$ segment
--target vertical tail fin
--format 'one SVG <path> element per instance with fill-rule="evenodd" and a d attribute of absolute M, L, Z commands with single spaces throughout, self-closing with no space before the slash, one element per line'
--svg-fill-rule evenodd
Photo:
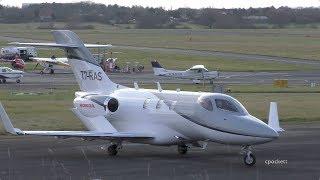
<path fill-rule="evenodd" d="M 158 75 L 157 76 L 165 74 L 165 72 L 166 70 L 162 67 L 158 61 L 154 60 L 155 61 L 151 61 L 151 63 L 154 73 L 154 75 Z"/>
<path fill-rule="evenodd" d="M 55 40 L 57 44 L 61 44 L 61 47 L 63 47 L 67 55 L 68 61 L 70 65 L 78 83 L 82 91 L 93 92 L 105 92 L 109 93 L 113 91 L 118 88 L 118 85 L 112 82 L 105 73 L 102 69 L 89 50 L 85 47 L 83 42 L 80 39 L 74 32 L 67 30 L 56 30 L 52 32 Z"/>
<path fill-rule="evenodd" d="M 14 135 L 23 134 L 23 133 L 20 129 L 14 128 L 9 117 L 8 116 L 1 102 L 0 103 L 0 119 L 2 120 L 5 130 L 9 133 Z"/>

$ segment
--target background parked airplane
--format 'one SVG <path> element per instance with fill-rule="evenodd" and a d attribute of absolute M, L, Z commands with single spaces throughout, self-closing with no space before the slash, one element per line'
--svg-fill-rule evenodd
<path fill-rule="evenodd" d="M 21 81 L 20 77 L 21 78 L 23 77 L 24 72 L 19 70 L 14 70 L 10 68 L 6 67 L 0 67 L 0 83 L 6 83 L 7 79 L 12 79 L 16 81 L 18 83 L 22 82 Z"/>
<path fill-rule="evenodd" d="M 44 68 L 39 72 L 42 74 L 46 72 L 50 72 L 50 74 L 52 74 L 56 71 L 54 70 L 68 70 L 70 69 L 70 65 L 68 63 L 68 59 L 66 58 L 57 58 L 53 56 L 50 58 L 33 58 L 31 59 L 37 62 L 37 63 L 34 68 L 35 70 L 39 65 Z"/>
<path fill-rule="evenodd" d="M 158 76 L 162 76 L 175 78 L 186 79 L 192 79 L 194 83 L 199 83 L 201 79 L 202 80 L 210 80 L 210 83 L 213 83 L 213 80 L 219 77 L 219 72 L 217 71 L 209 71 L 203 66 L 205 65 L 196 65 L 184 71 L 170 70 L 168 70 L 162 67 L 158 61 L 151 61 L 152 67 L 153 67 L 154 75 Z"/>
<path fill-rule="evenodd" d="M 158 90 L 148 89 L 140 89 L 136 84 L 134 88 L 129 88 L 115 83 L 111 81 L 94 58 L 90 52 L 75 33 L 66 30 L 52 31 L 56 42 L 44 46 L 64 48 L 67 55 L 68 61 L 72 69 L 81 91 L 75 93 L 74 105 L 73 112 L 83 123 L 87 127 L 89 131 L 24 131 L 14 128 L 4 109 L 0 103 L 0 116 L 4 124 L 6 131 L 15 135 L 27 135 L 50 136 L 65 138 L 76 137 L 89 140 L 98 139 L 108 140 L 112 142 L 108 149 L 109 155 L 116 155 L 124 141 L 164 146 L 177 145 L 179 154 L 186 154 L 189 146 L 202 147 L 206 147 L 201 142 L 211 141 L 224 144 L 229 144 L 243 146 L 242 150 L 244 163 L 251 166 L 255 163 L 255 157 L 251 150 L 251 146 L 272 141 L 279 137 L 278 131 L 282 131 L 279 124 L 276 105 L 272 104 L 268 124 L 249 114 L 242 104 L 234 98 L 225 94 L 197 92 L 163 90 L 158 83 Z"/>

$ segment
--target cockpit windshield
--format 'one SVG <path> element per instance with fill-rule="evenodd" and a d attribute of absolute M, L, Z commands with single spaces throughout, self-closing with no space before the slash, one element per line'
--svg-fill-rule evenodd
<path fill-rule="evenodd" d="M 235 105 L 229 101 L 224 99 L 215 99 L 215 101 L 217 108 L 229 111 L 235 112 L 239 112 L 239 111 Z"/>
<path fill-rule="evenodd" d="M 208 98 L 201 98 L 201 96 L 198 100 L 198 103 L 204 108 L 209 111 L 213 111 L 213 106 L 211 100 Z"/>
<path fill-rule="evenodd" d="M 244 115 L 247 115 L 248 113 L 246 109 L 244 108 L 242 104 L 235 99 L 229 96 L 223 95 L 219 96 L 211 95 L 204 95 L 206 96 L 202 96 L 198 99 L 198 103 L 205 109 L 212 112 L 215 107 L 218 110 L 227 111 L 237 113 Z"/>

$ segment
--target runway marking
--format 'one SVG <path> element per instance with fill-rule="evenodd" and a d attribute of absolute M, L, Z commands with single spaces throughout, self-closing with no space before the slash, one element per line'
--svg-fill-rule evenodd
<path fill-rule="evenodd" d="M 54 152 L 51 148 L 48 148 L 48 152 L 50 156 L 51 154 L 52 158 L 51 162 L 53 169 L 53 171 L 57 178 L 58 177 L 60 176 L 57 176 L 56 166 L 60 166 L 61 167 L 63 172 L 67 175 L 71 176 L 71 174 L 68 170 L 64 165 L 63 163 L 58 161 L 55 157 Z"/>
<path fill-rule="evenodd" d="M 95 177 L 96 176 L 96 172 L 95 172 L 92 164 L 91 163 L 91 162 L 88 157 L 83 148 L 84 147 L 81 147 L 81 151 L 83 155 L 85 160 L 87 161 L 89 170 L 88 173 L 89 178 L 90 176 L 90 174 L 94 176 Z"/>
<path fill-rule="evenodd" d="M 10 147 L 9 149 L 9 146 L 7 150 L 8 156 L 8 158 L 11 159 Z"/>
<path fill-rule="evenodd" d="M 147 173 L 148 178 L 150 175 L 150 162 L 148 162 Z"/>
<path fill-rule="evenodd" d="M 11 171 L 15 172 L 12 170 L 11 169 L 11 156 L 10 149 L 8 146 L 7 150 L 8 156 L 8 161 L 9 159 L 8 164 L 8 174 L 10 180 L 11 178 Z"/>

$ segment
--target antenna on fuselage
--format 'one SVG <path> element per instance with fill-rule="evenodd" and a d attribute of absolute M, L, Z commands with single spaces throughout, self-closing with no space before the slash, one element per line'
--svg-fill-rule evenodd
<path fill-rule="evenodd" d="M 205 91 L 205 78 L 203 70 L 201 71 L 203 83 L 203 91 Z"/>
<path fill-rule="evenodd" d="M 162 90 L 161 84 L 158 82 L 156 82 L 158 91 L 161 92 Z"/>
<path fill-rule="evenodd" d="M 134 82 L 134 87 L 137 91 L 139 88 L 139 86 L 137 82 Z"/>

